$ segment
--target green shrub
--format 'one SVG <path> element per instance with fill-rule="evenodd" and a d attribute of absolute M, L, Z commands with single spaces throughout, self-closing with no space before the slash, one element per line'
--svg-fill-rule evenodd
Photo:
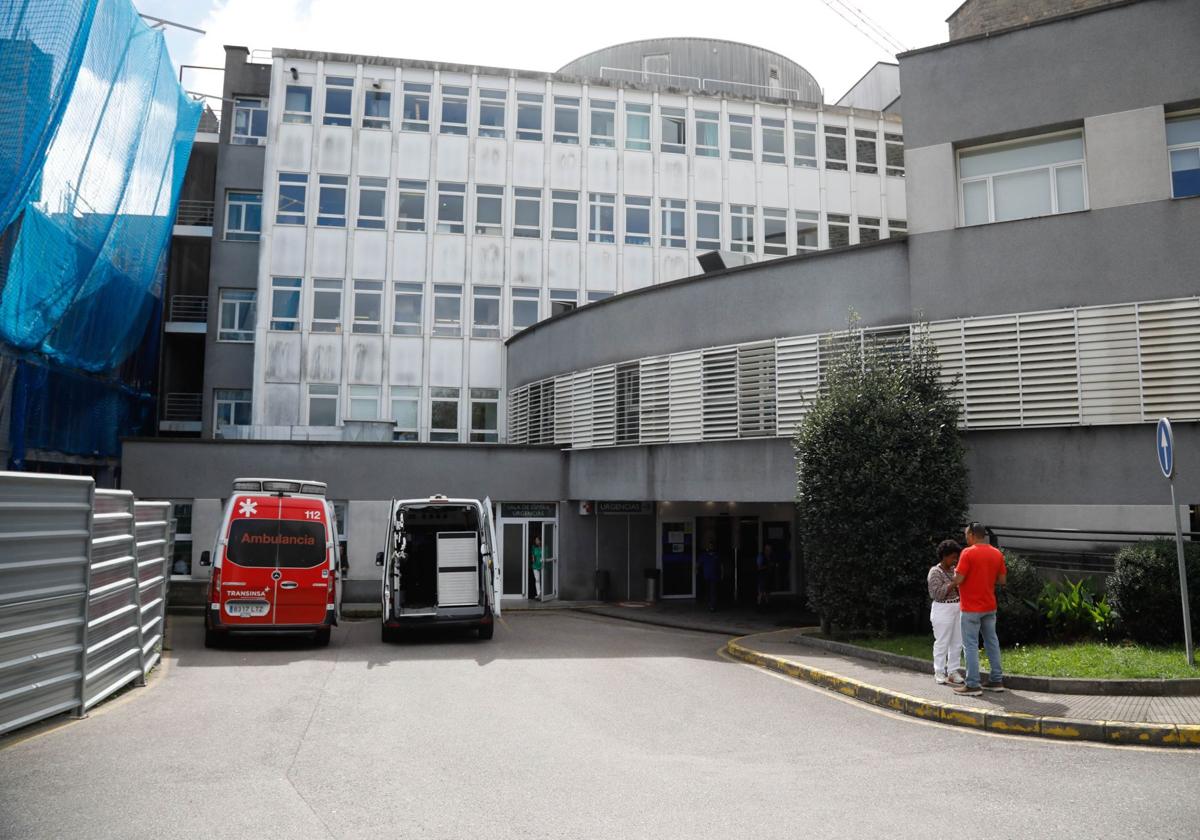
<path fill-rule="evenodd" d="M 1115 556 L 1115 570 L 1107 579 L 1107 593 L 1129 636 L 1141 644 L 1164 645 L 1183 642 L 1182 614 L 1175 540 L 1159 539 L 1137 543 L 1123 549 Z M 1200 543 L 1184 542 L 1191 611 L 1191 622 L 1194 632 L 1200 631 Z"/>
<path fill-rule="evenodd" d="M 958 531 L 965 515 L 967 481 L 961 440 L 956 425 L 958 407 L 941 379 L 936 350 L 924 330 L 898 341 L 887 341 L 852 330 L 821 340 L 823 392 L 815 399 L 796 436 L 799 518 L 807 558 L 807 596 L 826 628 L 895 632 L 927 626 L 926 576 L 938 541 Z"/>
<path fill-rule="evenodd" d="M 1094 638 L 1106 641 L 1111 640 L 1115 626 L 1115 614 L 1105 595 L 1097 601 L 1087 579 L 1083 578 L 1076 582 L 1046 583 L 1037 603 L 1044 616 L 1049 633 L 1055 640 L 1072 642 Z"/>
<path fill-rule="evenodd" d="M 1004 552 L 1007 571 L 1007 585 L 997 589 L 997 632 L 1004 644 L 1026 644 L 1038 641 L 1044 637 L 1044 619 L 1037 601 L 1043 588 L 1043 582 L 1032 564 L 1020 555 Z"/>

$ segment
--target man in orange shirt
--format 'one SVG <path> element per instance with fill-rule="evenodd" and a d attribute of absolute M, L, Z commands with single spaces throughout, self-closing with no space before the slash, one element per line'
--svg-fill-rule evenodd
<path fill-rule="evenodd" d="M 1000 647 L 996 631 L 996 585 L 1006 585 L 1006 567 L 1003 554 L 988 543 L 986 529 L 981 524 L 973 522 L 966 528 L 965 536 L 968 547 L 961 552 L 954 579 L 959 585 L 962 637 L 967 666 L 965 684 L 952 687 L 956 693 L 971 696 L 981 695 L 981 688 L 992 691 L 1003 691 Z M 989 678 L 980 684 L 979 639 L 981 633 L 990 665 Z"/>

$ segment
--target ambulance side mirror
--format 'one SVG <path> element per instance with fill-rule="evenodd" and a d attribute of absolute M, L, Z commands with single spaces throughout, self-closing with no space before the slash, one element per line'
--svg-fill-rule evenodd
<path fill-rule="evenodd" d="M 384 566 L 384 552 L 380 551 L 381 552 L 377 552 L 375 559 L 375 564 L 378 566 Z"/>
<path fill-rule="evenodd" d="M 199 561 L 199 566 L 211 566 L 211 556 L 210 552 L 206 550 L 201 553 Z"/>

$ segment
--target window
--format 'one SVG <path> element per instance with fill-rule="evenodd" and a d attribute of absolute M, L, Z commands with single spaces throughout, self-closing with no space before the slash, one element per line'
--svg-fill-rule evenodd
<path fill-rule="evenodd" d="M 348 177 L 344 176 L 319 175 L 319 197 L 317 222 L 318 226 L 335 227 L 345 227 L 346 219 Z"/>
<path fill-rule="evenodd" d="M 846 160 L 846 128 L 826 125 L 825 130 L 825 151 L 826 161 L 825 166 L 826 170 L 848 171 Z"/>
<path fill-rule="evenodd" d="M 473 298 L 473 309 L 472 336 L 483 338 L 499 338 L 500 332 L 501 286 L 474 286 L 472 290 Z"/>
<path fill-rule="evenodd" d="M 386 198 L 387 178 L 361 176 L 359 180 L 357 225 L 358 229 L 372 229 L 383 230 L 386 226 Z"/>
<path fill-rule="evenodd" d="M 219 316 L 218 341 L 227 342 L 254 342 L 256 310 L 256 290 L 222 289 L 219 292 Z"/>
<path fill-rule="evenodd" d="M 588 238 L 590 242 L 609 243 L 615 243 L 615 194 L 589 193 L 589 231 Z"/>
<path fill-rule="evenodd" d="M 870 217 L 858 216 L 857 222 L 859 242 L 862 243 L 878 241 L 880 238 L 880 219 L 875 217 Z"/>
<path fill-rule="evenodd" d="M 504 186 L 477 185 L 476 190 L 477 205 L 474 230 L 476 234 L 493 235 L 503 235 L 503 216 Z"/>
<path fill-rule="evenodd" d="M 526 93 L 517 93 L 517 131 L 516 135 L 518 140 L 543 141 L 543 101 L 544 97 L 540 94 Z"/>
<path fill-rule="evenodd" d="M 537 238 L 541 236 L 540 217 L 541 193 L 540 189 L 516 187 L 514 191 L 514 207 L 513 236 Z"/>
<path fill-rule="evenodd" d="M 666 107 L 660 107 L 661 144 L 659 149 L 665 153 L 675 153 L 682 154 L 686 153 L 686 112 L 684 108 Z"/>
<path fill-rule="evenodd" d="M 342 279 L 314 279 L 313 284 L 312 309 L 310 332 L 342 332 L 342 295 L 343 283 Z"/>
<path fill-rule="evenodd" d="M 507 93 L 503 90 L 481 89 L 479 93 L 479 115 L 478 136 L 502 138 L 505 136 L 505 113 Z"/>
<path fill-rule="evenodd" d="M 819 214 L 815 212 L 795 210 L 797 242 L 797 253 L 816 250 L 819 246 Z"/>
<path fill-rule="evenodd" d="M 404 83 L 403 111 L 401 128 L 406 131 L 429 132 L 430 111 L 429 110 L 431 85 L 426 83 Z"/>
<path fill-rule="evenodd" d="M 816 140 L 816 123 L 796 121 L 793 125 L 794 159 L 794 166 L 813 168 L 817 167 Z"/>
<path fill-rule="evenodd" d="M 871 130 L 855 129 L 856 172 L 866 174 L 877 174 L 877 132 Z"/>
<path fill-rule="evenodd" d="M 459 234 L 464 233 L 465 203 L 466 184 L 438 182 L 437 232 Z"/>
<path fill-rule="evenodd" d="M 1166 134 L 1172 181 L 1172 197 L 1177 198 L 1200 195 L 1200 114 L 1168 119 L 1166 125 Z"/>
<path fill-rule="evenodd" d="M 192 512 L 193 504 L 189 502 L 173 502 L 172 507 L 172 517 L 175 521 L 175 531 L 170 574 L 174 576 L 178 575 L 187 576 L 191 574 L 192 543 Z"/>
<path fill-rule="evenodd" d="M 354 79 L 350 77 L 326 76 L 324 125 L 345 126 L 351 126 L 352 95 Z"/>
<path fill-rule="evenodd" d="M 309 384 L 308 389 L 308 425 L 315 426 L 336 426 L 338 415 L 338 386 L 325 384 Z"/>
<path fill-rule="evenodd" d="M 441 90 L 441 112 L 440 133 L 461 135 L 465 136 L 467 132 L 469 88 L 465 87 L 442 85 Z"/>
<path fill-rule="evenodd" d="M 731 251 L 753 253 L 755 249 L 754 239 L 755 207 L 746 205 L 730 204 L 731 235 L 730 246 Z"/>
<path fill-rule="evenodd" d="M 887 176 L 904 177 L 905 173 L 903 141 L 902 134 L 885 133 L 885 154 L 886 172 Z"/>
<path fill-rule="evenodd" d="M 512 327 L 514 332 L 533 325 L 538 321 L 540 292 L 536 289 L 518 288 L 513 288 L 511 292 L 512 300 Z"/>
<path fill-rule="evenodd" d="M 493 443 L 498 442 L 498 411 L 499 393 L 498 389 L 476 388 L 470 388 L 470 442 Z"/>
<path fill-rule="evenodd" d="M 728 118 L 729 122 L 729 136 L 730 158 L 734 160 L 744 160 L 749 161 L 753 160 L 753 116 L 730 114 Z"/>
<path fill-rule="evenodd" d="M 849 244 L 849 215 L 835 214 L 829 213 L 827 217 L 828 235 L 830 248 L 844 246 Z"/>
<path fill-rule="evenodd" d="M 960 199 L 963 225 L 982 224 L 1086 209 L 1084 178 L 1084 149 L 1082 132 L 1071 132 L 959 152 Z"/>
<path fill-rule="evenodd" d="M 346 527 L 348 502 L 344 501 L 332 501 L 334 512 L 334 522 L 337 534 L 339 546 L 339 556 L 345 556 L 347 540 L 347 532 Z"/>
<path fill-rule="evenodd" d="M 889 222 L 889 237 L 907 234 L 907 224 L 905 220 L 890 219 Z"/>
<path fill-rule="evenodd" d="M 395 425 L 393 436 L 393 441 L 410 442 L 419 440 L 418 423 L 420 392 L 420 386 L 392 386 L 390 390 L 391 418 Z"/>
<path fill-rule="evenodd" d="M 224 426 L 249 426 L 251 422 L 251 391 L 239 389 L 214 389 L 214 418 L 213 422 L 214 430 L 219 430 Z"/>
<path fill-rule="evenodd" d="M 616 103 L 608 100 L 590 100 L 590 145 L 596 147 L 615 148 L 615 113 Z"/>
<path fill-rule="evenodd" d="M 404 282 L 396 282 L 393 287 L 394 295 L 394 303 L 392 335 L 419 335 L 421 331 L 423 303 L 423 287 L 422 283 Z"/>
<path fill-rule="evenodd" d="M 646 197 L 624 196 L 625 210 L 625 244 L 640 245 L 650 245 L 650 211 L 651 199 Z"/>
<path fill-rule="evenodd" d="M 696 202 L 696 249 L 705 251 L 721 249 L 721 227 L 720 218 L 721 204 L 712 202 Z"/>
<path fill-rule="evenodd" d="M 306 174 L 280 172 L 279 175 L 276 224 L 291 224 L 304 225 L 306 220 L 306 197 L 308 178 Z"/>
<path fill-rule="evenodd" d="M 267 132 L 267 123 L 268 107 L 266 98 L 235 97 L 234 102 L 234 118 L 230 142 L 235 145 L 261 145 L 265 143 Z"/>
<path fill-rule="evenodd" d="M 550 292 L 551 317 L 572 311 L 578 307 L 578 293 L 573 290 L 559 290 L 551 289 Z"/>
<path fill-rule="evenodd" d="M 554 124 L 553 143 L 579 144 L 579 98 L 556 96 L 554 100 Z"/>
<path fill-rule="evenodd" d="M 230 191 L 226 193 L 225 237 L 226 241 L 259 241 L 261 233 L 262 192 L 238 192 Z"/>
<path fill-rule="evenodd" d="M 457 442 L 459 438 L 458 431 L 459 388 L 439 387 L 431 387 L 431 404 L 430 441 L 451 442 Z"/>
<path fill-rule="evenodd" d="M 588 293 L 587 300 L 588 303 L 593 303 L 612 297 L 614 293 L 606 291 L 592 291 Z"/>
<path fill-rule="evenodd" d="M 269 329 L 283 331 L 298 331 L 300 319 L 300 299 L 302 282 L 300 278 L 290 278 L 276 277 L 272 279 L 271 314 Z"/>
<path fill-rule="evenodd" d="M 379 408 L 380 386 L 349 385 L 348 389 L 349 409 L 349 420 L 363 420 L 367 421 L 379 419 Z"/>
<path fill-rule="evenodd" d="M 389 130 L 390 126 L 391 93 L 375 87 L 365 90 L 364 97 L 364 105 L 362 123 L 362 128 Z M 380 85 L 380 82 L 374 82 L 373 85 Z"/>
<path fill-rule="evenodd" d="M 578 193 L 574 191 L 553 190 L 551 194 L 552 200 L 551 229 L 551 238 L 556 240 L 577 241 L 578 237 Z"/>
<path fill-rule="evenodd" d="M 434 317 L 433 336 L 461 336 L 461 312 L 462 286 L 454 284 L 435 284 L 434 289 Z"/>
<path fill-rule="evenodd" d="M 761 155 L 761 162 L 782 165 L 786 163 L 786 159 L 784 135 L 784 119 L 762 117 L 761 122 L 761 138 L 762 142 Z"/>
<path fill-rule="evenodd" d="M 686 230 L 686 212 L 687 204 L 686 200 L 668 199 L 660 199 L 660 218 L 661 222 L 660 235 L 660 244 L 664 247 L 687 248 Z"/>
<path fill-rule="evenodd" d="M 769 255 L 787 255 L 787 208 L 763 208 L 763 253 Z"/>
<path fill-rule="evenodd" d="M 695 154 L 698 156 L 719 157 L 719 112 L 696 111 L 694 123 L 695 143 Z"/>
<path fill-rule="evenodd" d="M 625 106 L 626 116 L 626 133 L 625 148 L 632 150 L 642 150 L 649 151 L 651 147 L 650 138 L 650 116 L 651 106 L 647 104 L 627 102 Z"/>
<path fill-rule="evenodd" d="M 398 181 L 399 192 L 398 201 L 397 230 L 408 231 L 422 231 L 426 230 L 425 213 L 426 192 L 427 186 L 425 181 L 403 180 Z"/>
<path fill-rule="evenodd" d="M 288 84 L 285 91 L 284 111 L 282 119 L 284 123 L 311 124 L 312 114 L 312 86 Z"/>
<path fill-rule="evenodd" d="M 353 332 L 363 334 L 378 334 L 381 330 L 382 298 L 383 292 L 383 281 L 377 280 L 367 280 L 355 279 L 353 283 L 354 293 Z"/>

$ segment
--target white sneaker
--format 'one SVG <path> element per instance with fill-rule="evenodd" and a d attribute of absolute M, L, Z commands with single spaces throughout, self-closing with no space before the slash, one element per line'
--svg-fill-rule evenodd
<path fill-rule="evenodd" d="M 941 685 L 945 685 L 947 682 L 947 676 L 944 674 L 935 674 L 934 679 L 935 683 Z"/>
<path fill-rule="evenodd" d="M 964 683 L 964 677 L 960 671 L 956 671 L 949 674 L 948 682 L 954 685 L 959 685 Z"/>

